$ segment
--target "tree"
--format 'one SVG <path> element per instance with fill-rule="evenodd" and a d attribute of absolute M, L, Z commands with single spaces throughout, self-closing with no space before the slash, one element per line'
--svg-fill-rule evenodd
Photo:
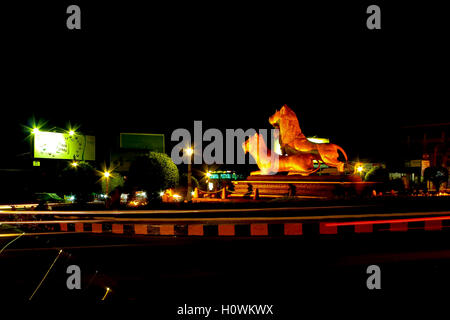
<path fill-rule="evenodd" d="M 100 189 L 98 182 L 99 177 L 96 170 L 93 166 L 86 162 L 81 162 L 74 166 L 69 166 L 62 171 L 60 175 L 61 190 L 66 193 L 70 193 L 76 195 L 76 201 L 80 203 L 84 203 L 92 199 L 92 194 Z"/>
<path fill-rule="evenodd" d="M 170 157 L 163 153 L 154 152 L 150 152 L 148 156 L 139 157 L 134 161 L 132 163 L 129 170 L 126 186 L 130 189 L 139 189 L 147 192 L 149 196 L 153 195 L 170 188 L 174 188 L 179 182 L 179 174 L 178 169 Z"/>
<path fill-rule="evenodd" d="M 187 173 L 182 173 L 184 174 L 181 174 L 180 180 L 179 182 L 180 186 L 185 187 L 189 186 L 188 185 L 188 177 Z M 192 175 L 191 176 L 192 189 L 199 187 L 199 183 L 197 179 Z"/>
<path fill-rule="evenodd" d="M 389 181 L 389 175 L 388 170 L 382 167 L 374 167 L 366 174 L 364 179 L 365 181 L 374 182 L 384 182 L 384 183 Z"/>
<path fill-rule="evenodd" d="M 447 169 L 442 167 L 429 167 L 424 170 L 424 179 L 427 181 L 431 181 L 433 184 L 438 193 L 440 189 L 440 185 L 445 182 L 448 181 L 449 174 Z"/>
<path fill-rule="evenodd" d="M 108 184 L 108 192 L 112 192 L 114 189 L 123 187 L 124 185 L 124 177 L 117 173 L 112 173 L 110 177 L 107 179 L 109 179 Z M 102 181 L 102 192 L 105 193 L 106 193 L 106 178 L 103 178 Z"/>

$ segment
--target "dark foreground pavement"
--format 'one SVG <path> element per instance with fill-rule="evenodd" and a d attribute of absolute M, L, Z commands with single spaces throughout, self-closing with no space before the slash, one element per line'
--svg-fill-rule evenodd
<path fill-rule="evenodd" d="M 450 284 L 450 231 L 436 232 L 322 235 L 308 238 L 289 237 L 261 238 L 239 237 L 230 238 L 208 237 L 199 238 L 134 236 L 106 234 L 72 234 L 25 236 L 12 243 L 0 256 L 0 302 L 4 307 L 22 303 L 31 308 L 42 305 L 58 306 L 64 304 L 83 306 L 98 304 L 111 308 L 124 307 L 128 315 L 145 310 L 147 319 L 203 319 L 204 316 L 178 316 L 178 306 L 210 306 L 218 311 L 208 317 L 212 319 L 237 318 L 221 312 L 222 305 L 272 305 L 273 315 L 261 316 L 257 319 L 302 319 L 312 310 L 319 319 L 326 315 L 360 315 L 355 311 L 361 307 L 370 312 L 411 310 L 417 300 L 425 307 L 431 298 L 445 298 Z M 70 264 L 81 267 L 82 290 L 69 290 L 65 284 L 69 275 L 65 272 Z M 366 285 L 368 265 L 378 265 L 381 270 L 381 290 L 369 290 Z M 63 252 L 30 302 L 29 299 L 62 248 Z M 2 248 L 12 238 L 0 238 Z M 102 302 L 108 286 L 111 290 Z"/>

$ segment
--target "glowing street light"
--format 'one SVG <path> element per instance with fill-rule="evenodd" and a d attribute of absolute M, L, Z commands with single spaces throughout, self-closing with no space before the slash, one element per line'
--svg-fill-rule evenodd
<path fill-rule="evenodd" d="M 71 166 L 75 168 L 80 164 L 76 161 L 72 161 L 74 162 L 71 162 Z"/>
<path fill-rule="evenodd" d="M 39 128 L 35 127 L 36 128 L 33 128 L 31 132 L 33 133 L 31 134 L 36 134 L 40 132 Z"/>
<path fill-rule="evenodd" d="M 192 170 L 191 166 L 192 160 L 192 156 L 194 152 L 193 148 L 191 147 L 187 148 L 185 150 L 186 153 L 189 158 L 188 167 L 188 181 L 187 194 L 186 198 L 187 202 L 190 202 L 192 199 L 192 194 L 191 196 L 192 188 L 192 180 L 191 182 Z"/>
<path fill-rule="evenodd" d="M 355 167 L 355 174 L 356 172 L 362 177 L 364 170 L 364 168 L 362 164 L 361 163 L 357 163 Z"/>
<path fill-rule="evenodd" d="M 71 136 L 75 135 L 75 131 L 73 130 L 69 130 L 69 135 Z"/>
<path fill-rule="evenodd" d="M 188 156 L 192 156 L 193 152 L 194 154 L 193 148 L 189 147 L 190 148 L 186 148 L 185 151 Z"/>
<path fill-rule="evenodd" d="M 103 176 L 106 180 L 106 197 L 108 197 L 109 191 L 109 182 L 111 175 L 110 171 L 105 170 L 103 173 Z M 106 200 L 106 204 L 108 207 L 108 203 Z"/>

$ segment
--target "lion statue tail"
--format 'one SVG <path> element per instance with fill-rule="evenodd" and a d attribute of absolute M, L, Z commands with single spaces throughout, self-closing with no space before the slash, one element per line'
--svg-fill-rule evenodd
<path fill-rule="evenodd" d="M 321 162 L 319 160 L 318 163 L 318 168 L 314 169 L 309 172 L 305 173 L 309 175 L 314 173 L 320 170 L 321 166 Z"/>

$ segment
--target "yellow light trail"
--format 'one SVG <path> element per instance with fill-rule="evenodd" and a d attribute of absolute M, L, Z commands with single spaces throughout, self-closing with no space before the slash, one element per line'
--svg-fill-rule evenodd
<path fill-rule="evenodd" d="M 110 289 L 108 286 L 106 289 L 106 293 L 105 294 L 101 300 L 104 301 L 106 297 L 110 291 Z"/>
<path fill-rule="evenodd" d="M 80 232 L 72 231 L 65 231 L 63 232 L 48 232 L 38 233 L 40 232 L 34 233 L 27 233 L 29 234 L 23 233 L 25 234 L 14 233 L 0 234 L 0 238 L 4 238 L 22 236 L 28 236 L 47 235 L 60 235 L 65 234 L 63 235 L 70 234 L 80 234 Z"/>
<path fill-rule="evenodd" d="M 14 239 L 8 243 L 0 250 L 0 254 L 11 244 L 17 240 L 24 235 L 26 234 L 24 233 L 23 233 L 19 235 Z"/>
<path fill-rule="evenodd" d="M 109 222 L 134 223 L 138 222 L 153 223 L 173 223 L 171 224 L 182 222 L 237 222 L 260 221 L 290 221 L 313 220 L 336 219 L 349 219 L 372 218 L 401 217 L 444 215 L 450 215 L 450 211 L 441 211 L 439 212 L 417 212 L 395 213 L 367 214 L 349 214 L 337 215 L 305 216 L 279 217 L 227 217 L 209 218 L 211 217 L 199 218 L 138 218 L 116 217 L 86 220 L 72 220 L 28 221 L 5 221 L 1 223 L 8 224 L 47 224 L 70 223 L 100 223 Z M 247 211 L 244 209 L 240 211 Z"/>
<path fill-rule="evenodd" d="M 32 295 L 30 296 L 29 301 L 31 301 L 33 297 L 36 293 L 42 284 L 45 280 L 50 271 L 53 267 L 56 262 L 61 254 L 63 250 L 60 250 L 57 256 L 50 267 L 47 271 L 46 273 L 39 284 L 36 288 Z"/>
<path fill-rule="evenodd" d="M 41 214 L 50 215 L 107 215 L 148 214 L 162 214 L 193 213 L 219 213 L 242 212 L 242 211 L 249 212 L 257 212 L 286 211 L 299 211 L 321 209 L 334 209 L 357 208 L 364 208 L 373 207 L 376 205 L 358 205 L 356 206 L 326 206 L 304 207 L 284 207 L 262 208 L 238 209 L 211 209 L 189 210 L 113 210 L 91 211 L 19 211 L 10 211 L 0 210 L 0 214 L 28 214 L 37 215 Z"/>

